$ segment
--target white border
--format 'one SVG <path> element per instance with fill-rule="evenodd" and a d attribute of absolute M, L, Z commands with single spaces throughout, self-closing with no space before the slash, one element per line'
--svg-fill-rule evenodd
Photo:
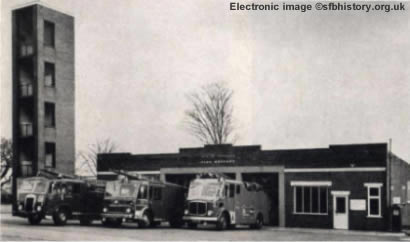
<path fill-rule="evenodd" d="M 350 196 L 350 191 L 331 191 L 331 194 L 334 196 Z"/>
<path fill-rule="evenodd" d="M 136 172 L 130 171 L 132 172 L 127 172 L 132 175 L 138 174 L 141 175 L 159 175 L 160 173 L 160 171 L 144 171 Z M 98 175 L 116 175 L 116 173 L 109 171 L 100 171 L 102 172 L 97 172 Z"/>
<path fill-rule="evenodd" d="M 386 171 L 386 167 L 346 167 L 344 168 L 294 168 L 284 169 L 285 174 L 286 173 L 295 173 L 314 172 L 377 172 Z"/>
<path fill-rule="evenodd" d="M 382 214 L 381 209 L 382 209 L 381 204 L 381 187 L 384 185 L 381 183 L 364 183 L 364 185 L 367 189 L 367 217 L 370 218 L 382 218 Z M 370 199 L 378 199 L 378 212 L 380 212 L 376 215 L 374 215 L 370 214 Z M 377 188 L 378 190 L 378 195 L 376 196 L 371 196 L 370 193 L 370 188 Z"/>
<path fill-rule="evenodd" d="M 291 181 L 290 184 L 292 186 L 331 186 L 332 184 L 332 182 L 330 181 Z"/>
<path fill-rule="evenodd" d="M 364 183 L 364 186 L 367 187 L 375 187 L 379 188 L 383 186 L 383 184 L 381 183 Z"/>

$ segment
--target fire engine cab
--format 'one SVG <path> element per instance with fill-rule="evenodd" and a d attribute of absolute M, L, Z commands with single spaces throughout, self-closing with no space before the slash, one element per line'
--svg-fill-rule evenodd
<path fill-rule="evenodd" d="M 268 218 L 269 206 L 270 202 L 268 197 L 263 190 L 261 186 L 255 183 L 249 183 L 230 179 L 220 174 L 203 174 L 191 181 L 185 208 L 183 220 L 187 223 L 189 228 L 196 228 L 198 224 L 204 224 L 211 223 L 216 224 L 217 229 L 222 230 L 234 227 L 239 224 L 243 224 L 248 225 L 252 228 L 260 229 L 263 225 L 265 218 Z"/>
<path fill-rule="evenodd" d="M 125 222 L 134 222 L 138 223 L 139 227 L 152 227 L 159 224 L 164 221 L 168 221 L 172 227 L 179 227 L 183 225 L 183 207 L 186 189 L 185 187 L 175 184 L 155 180 L 151 180 L 141 176 L 137 177 L 120 171 L 114 171 L 120 175 L 118 180 L 107 182 L 102 217 L 102 224 L 110 226 L 118 226 Z"/>
<path fill-rule="evenodd" d="M 104 193 L 104 184 L 96 182 L 83 180 L 72 176 L 45 170 L 43 170 L 36 177 L 19 178 L 17 182 L 17 211 L 15 215 L 28 218 L 29 224 L 38 224 L 47 216 L 51 216 L 56 225 L 64 225 L 70 219 L 78 219 L 82 225 L 88 225 L 94 220 L 100 218 Z"/>

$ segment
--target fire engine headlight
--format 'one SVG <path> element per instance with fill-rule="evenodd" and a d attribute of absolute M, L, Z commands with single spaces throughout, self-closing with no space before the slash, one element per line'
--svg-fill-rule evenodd
<path fill-rule="evenodd" d="M 137 217 L 142 217 L 142 212 L 144 211 L 140 210 L 135 210 L 134 216 Z"/>
<path fill-rule="evenodd" d="M 212 216 L 213 214 L 213 210 L 208 210 L 207 214 L 208 216 Z"/>
<path fill-rule="evenodd" d="M 37 207 L 37 211 L 39 212 L 43 209 L 42 208 L 39 204 Z"/>
<path fill-rule="evenodd" d="M 126 211 L 126 213 L 131 213 L 131 208 L 127 208 Z"/>
<path fill-rule="evenodd" d="M 188 209 L 185 209 L 184 212 L 185 215 L 188 215 L 189 212 Z"/>
<path fill-rule="evenodd" d="M 105 207 L 104 206 L 103 211 L 104 213 L 108 211 L 109 210 Z"/>
<path fill-rule="evenodd" d="M 40 203 L 44 202 L 44 197 L 45 199 L 44 195 L 40 195 L 40 197 L 39 195 L 37 201 Z"/>
<path fill-rule="evenodd" d="M 23 210 L 23 205 L 21 203 L 18 207 L 18 210 L 21 210 L 19 211 Z"/>

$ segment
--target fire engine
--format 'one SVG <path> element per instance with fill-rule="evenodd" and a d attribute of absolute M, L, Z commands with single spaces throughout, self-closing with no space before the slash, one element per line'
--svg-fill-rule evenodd
<path fill-rule="evenodd" d="M 252 228 L 258 229 L 262 228 L 265 218 L 268 218 L 270 200 L 267 195 L 263 190 L 261 186 L 255 183 L 251 183 L 233 180 L 220 174 L 201 174 L 195 179 L 191 181 L 185 208 L 183 220 L 187 223 L 189 228 L 196 228 L 198 224 L 205 224 L 209 223 L 216 224 L 217 229 L 222 230 L 235 227 L 235 225 L 242 224 L 248 225 Z"/>
<path fill-rule="evenodd" d="M 141 176 L 135 176 L 119 171 L 114 171 L 121 176 L 119 180 L 107 182 L 102 217 L 102 223 L 107 226 L 118 226 L 125 222 L 134 222 L 138 223 L 139 227 L 152 227 L 158 225 L 164 221 L 168 221 L 172 227 L 179 227 L 183 225 L 183 206 L 185 197 L 186 189 L 182 186 L 175 184 L 154 180 Z"/>
<path fill-rule="evenodd" d="M 17 197 L 16 204 L 17 210 L 14 215 L 28 218 L 29 224 L 38 224 L 49 215 L 53 220 L 56 225 L 64 225 L 70 219 L 78 219 L 82 225 L 89 225 L 94 219 L 100 219 L 100 215 L 102 208 L 105 185 L 100 182 L 83 180 L 76 177 L 42 169 L 36 177 L 18 178 L 17 185 Z"/>

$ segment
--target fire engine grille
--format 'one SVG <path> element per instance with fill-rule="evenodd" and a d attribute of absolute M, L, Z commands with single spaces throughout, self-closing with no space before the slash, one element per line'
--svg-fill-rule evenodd
<path fill-rule="evenodd" d="M 189 205 L 189 212 L 190 214 L 199 215 L 205 215 L 206 213 L 207 208 L 206 203 L 202 202 L 191 202 Z"/>
<path fill-rule="evenodd" d="M 111 207 L 109 207 L 109 212 L 125 212 L 126 208 L 127 207 L 113 206 Z"/>
<path fill-rule="evenodd" d="M 34 202 L 34 198 L 30 197 L 28 197 L 27 199 L 26 197 L 25 205 L 25 209 L 27 212 L 31 212 L 33 210 Z"/>

